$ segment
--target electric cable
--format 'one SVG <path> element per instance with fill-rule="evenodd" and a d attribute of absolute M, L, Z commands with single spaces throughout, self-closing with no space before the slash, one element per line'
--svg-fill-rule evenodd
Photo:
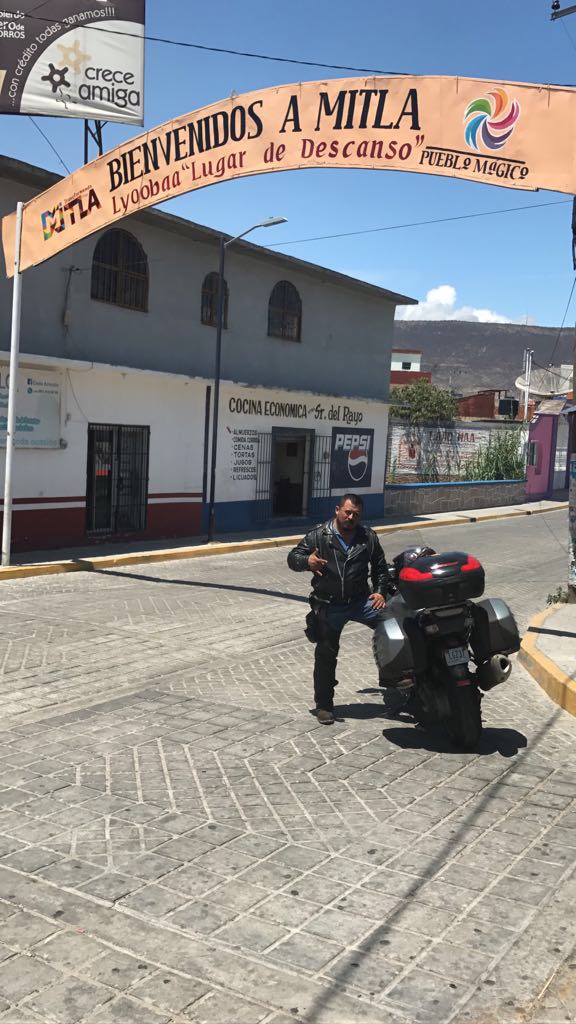
<path fill-rule="evenodd" d="M 571 368 L 568 376 L 563 375 L 561 372 L 557 372 L 550 366 L 545 367 L 539 363 L 533 358 L 532 361 L 532 365 L 542 370 L 546 371 L 549 375 L 562 383 L 567 383 L 571 382 L 572 377 L 572 373 Z"/>
<path fill-rule="evenodd" d="M 310 67 L 317 67 L 332 70 L 339 70 L 381 75 L 412 75 L 414 72 L 388 70 L 333 64 L 317 61 L 309 61 L 296 58 L 289 58 L 272 55 L 212 46 L 145 34 L 141 34 L 124 31 L 117 29 L 106 29 L 99 25 L 81 25 L 82 31 L 95 31 L 110 34 L 173 46 L 262 60 L 266 61 L 293 64 Z M 30 12 L 23 17 L 49 24 L 63 24 L 61 19 L 38 17 Z"/>
<path fill-rule="evenodd" d="M 384 226 L 377 228 L 365 229 L 333 235 L 319 236 L 303 239 L 298 239 L 286 242 L 272 243 L 258 248 L 274 249 L 281 246 L 297 244 L 320 240 L 354 236 L 420 226 L 424 226 L 464 219 L 495 215 L 540 208 L 546 206 L 564 204 L 572 200 L 561 200 L 548 203 L 539 203 L 523 206 L 463 215 L 409 223 Z M 165 258 L 148 256 L 146 260 L 136 260 L 127 262 L 123 265 L 127 267 L 139 266 L 143 263 L 156 263 L 165 262 Z M 83 271 L 90 270 L 92 267 L 78 267 L 77 269 Z"/>
<path fill-rule="evenodd" d="M 549 360 L 549 367 L 553 362 L 554 356 L 560 340 L 561 334 L 570 306 L 576 283 L 576 275 L 573 280 L 568 300 L 562 320 Z"/>
<path fill-rule="evenodd" d="M 569 31 L 568 27 L 562 19 L 561 24 L 572 47 L 572 48 L 576 50 L 576 45 L 573 38 Z"/>
<path fill-rule="evenodd" d="M 525 210 L 557 205 L 563 205 L 573 201 L 569 200 L 559 200 L 541 203 L 528 204 L 515 207 L 453 216 L 386 226 L 375 228 L 312 237 L 268 244 L 265 248 L 273 248 L 286 245 L 293 245 L 312 241 L 327 240 L 401 229 L 444 223 L 462 220 L 485 217 Z"/>
<path fill-rule="evenodd" d="M 559 200 L 550 202 L 530 204 L 498 210 L 484 211 L 477 213 L 467 214 L 450 217 L 393 225 L 323 236 L 317 236 L 308 238 L 268 244 L 259 248 L 273 249 L 283 246 L 328 239 L 355 236 L 421 226 L 425 226 L 454 221 L 530 210 L 548 206 L 559 205 L 570 203 L 572 200 Z M 147 260 L 136 260 L 127 262 L 123 265 L 127 267 L 139 266 L 143 263 L 154 263 L 165 262 L 164 258 L 158 257 L 147 257 Z M 83 271 L 92 269 L 90 267 L 81 267 L 76 268 Z M 256 245 L 252 241 L 249 245 Z"/>
<path fill-rule="evenodd" d="M 31 115 L 27 115 L 34 126 L 48 144 L 66 171 L 69 176 L 72 173 L 56 148 L 49 138 Z"/>

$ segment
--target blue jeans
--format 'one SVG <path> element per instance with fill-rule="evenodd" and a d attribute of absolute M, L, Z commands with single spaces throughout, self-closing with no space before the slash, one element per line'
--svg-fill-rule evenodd
<path fill-rule="evenodd" d="M 328 710 L 332 710 L 336 681 L 335 677 L 340 637 L 343 628 L 349 622 L 358 622 L 374 629 L 384 610 L 376 610 L 369 599 L 362 599 L 348 604 L 332 603 L 321 608 L 318 614 L 318 639 L 315 651 L 314 678 L 314 694 L 316 706 Z"/>

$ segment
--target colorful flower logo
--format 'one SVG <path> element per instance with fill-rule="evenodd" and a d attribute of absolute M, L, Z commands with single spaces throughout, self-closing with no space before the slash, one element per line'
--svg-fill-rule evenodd
<path fill-rule="evenodd" d="M 491 91 L 485 96 L 475 100 L 468 105 L 464 114 L 465 128 L 465 141 L 472 149 L 480 150 L 480 141 L 487 149 L 494 150 L 501 149 L 513 133 L 520 114 L 520 104 L 515 100 L 511 100 L 504 89 L 498 88 Z"/>

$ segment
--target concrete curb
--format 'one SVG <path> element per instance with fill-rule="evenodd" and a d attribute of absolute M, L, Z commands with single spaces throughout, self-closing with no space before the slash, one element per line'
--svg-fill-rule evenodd
<path fill-rule="evenodd" d="M 20 579 L 71 572 L 88 572 L 128 565 L 151 563 L 275 548 L 296 545 L 303 534 L 273 538 L 256 538 L 245 541 L 225 542 L 170 549 L 163 549 L 41 563 L 0 567 L 0 580 Z M 569 503 L 563 503 L 553 508 L 526 510 L 516 509 L 500 513 L 496 512 L 477 516 L 456 513 L 453 518 L 378 526 L 374 527 L 376 533 L 385 534 L 413 530 L 465 525 L 472 523 L 566 510 Z"/>
<path fill-rule="evenodd" d="M 576 682 L 562 671 L 554 662 L 537 647 L 537 631 L 556 610 L 563 606 L 556 604 L 535 616 L 531 621 L 522 642 L 518 656 L 519 660 L 541 687 L 554 702 L 572 715 L 576 717 Z"/>

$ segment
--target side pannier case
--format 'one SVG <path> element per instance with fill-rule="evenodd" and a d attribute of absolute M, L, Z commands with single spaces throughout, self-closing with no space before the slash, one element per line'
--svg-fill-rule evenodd
<path fill-rule="evenodd" d="M 379 685 L 390 687 L 414 673 L 423 671 L 425 666 L 425 649 L 424 640 L 413 619 L 404 615 L 400 612 L 397 617 L 388 617 L 377 623 L 373 636 L 373 651 L 379 674 Z"/>
<path fill-rule="evenodd" d="M 473 607 L 474 623 L 470 639 L 470 643 L 475 659 L 478 664 L 488 660 L 496 654 L 503 654 L 507 655 L 518 651 L 520 647 L 520 637 L 513 614 L 508 606 L 503 600 L 495 598 L 478 601 Z"/>
<path fill-rule="evenodd" d="M 398 576 L 398 588 L 406 605 L 413 610 L 459 605 L 470 599 L 480 597 L 484 591 L 485 576 L 483 567 L 477 559 L 463 552 L 453 551 L 418 558 L 409 566 L 401 569 Z"/>

